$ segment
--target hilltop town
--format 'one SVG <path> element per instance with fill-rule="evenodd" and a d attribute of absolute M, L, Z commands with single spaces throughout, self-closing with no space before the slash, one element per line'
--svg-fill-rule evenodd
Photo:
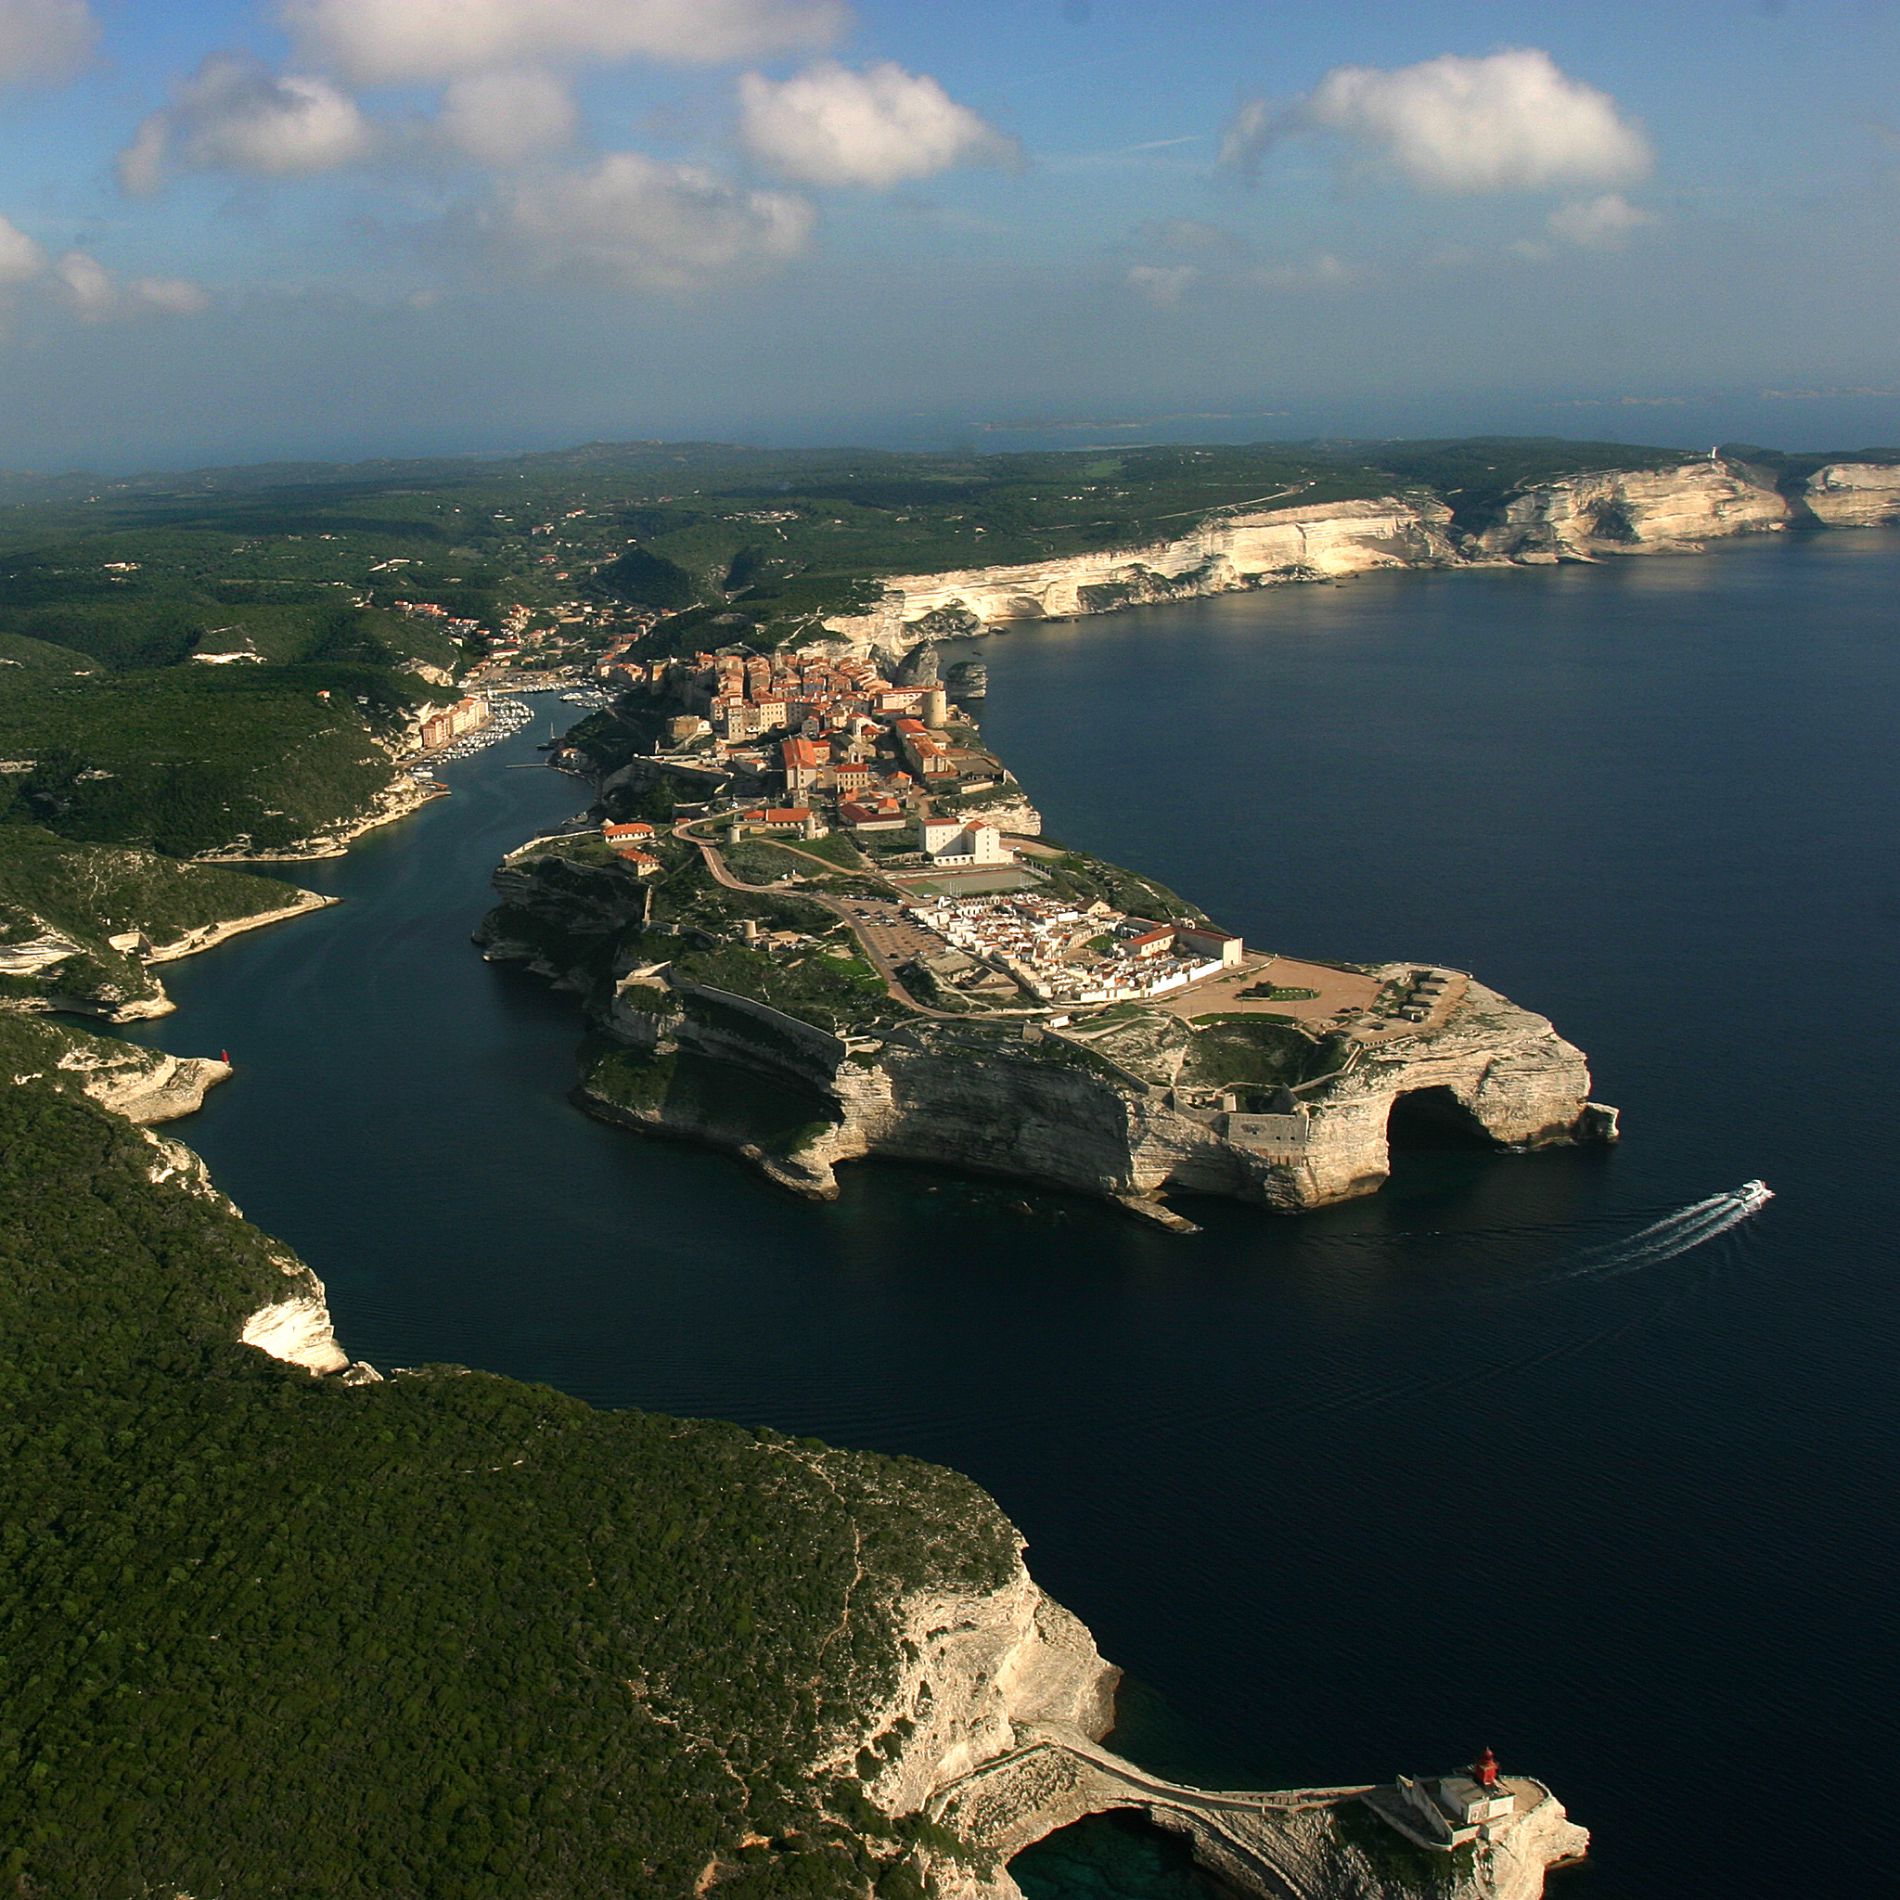
<path fill-rule="evenodd" d="M 642 660 L 624 646 L 594 668 L 614 704 L 570 731 L 553 756 L 600 787 L 593 828 L 533 840 L 505 860 L 481 939 L 490 957 L 523 962 L 586 996 L 599 1037 L 581 1099 L 610 1120 L 732 1147 L 799 1192 L 835 1194 L 834 1164 L 866 1154 L 912 1154 L 1101 1193 L 1176 1225 L 1164 1189 L 1222 1193 L 1289 1210 L 1374 1190 L 1389 1172 L 1388 1126 L 1397 1101 L 1495 1146 L 1613 1137 L 1614 1114 L 1589 1102 L 1585 1060 L 1544 1022 L 1454 971 L 1427 964 L 1356 966 L 1262 951 L 1153 880 L 1044 838 L 1040 815 L 945 683 L 929 642 L 901 659 L 738 647 Z M 782 1092 L 760 1108 L 761 1079 Z"/>

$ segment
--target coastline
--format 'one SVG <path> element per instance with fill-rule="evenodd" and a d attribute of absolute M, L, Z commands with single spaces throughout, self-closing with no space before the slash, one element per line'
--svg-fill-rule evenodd
<path fill-rule="evenodd" d="M 904 653 L 930 640 L 981 638 L 1039 621 L 1060 622 L 1211 595 L 1338 581 L 1374 571 L 1494 571 L 1501 568 L 1607 564 L 1658 554 L 1706 554 L 1714 543 L 1773 533 L 1900 525 L 1900 466 L 1825 464 L 1799 492 L 1784 493 L 1748 464 L 1706 457 L 1661 472 L 1609 471 L 1533 484 L 1512 498 L 1497 520 L 1476 530 L 1459 528 L 1447 503 L 1428 490 L 1403 491 L 1368 500 L 1209 516 L 1180 538 L 1030 562 L 890 576 L 875 607 L 823 621 L 825 640 L 852 654 Z"/>

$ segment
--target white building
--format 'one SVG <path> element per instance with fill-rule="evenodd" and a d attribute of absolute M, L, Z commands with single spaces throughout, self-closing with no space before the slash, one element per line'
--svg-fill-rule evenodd
<path fill-rule="evenodd" d="M 922 847 L 925 855 L 934 863 L 961 866 L 999 866 L 1013 863 L 1013 854 L 1003 843 L 1001 831 L 993 825 L 969 822 L 955 818 L 927 818 L 922 821 Z"/>

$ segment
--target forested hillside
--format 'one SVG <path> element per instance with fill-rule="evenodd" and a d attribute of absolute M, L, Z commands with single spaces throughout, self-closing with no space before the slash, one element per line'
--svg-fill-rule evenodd
<path fill-rule="evenodd" d="M 811 1775 L 820 1748 L 852 1735 L 899 1662 L 892 1601 L 913 1585 L 987 1591 L 1013 1574 L 1014 1534 L 982 1493 L 950 1472 L 725 1426 L 594 1410 L 552 1391 L 448 1367 L 363 1385 L 311 1378 L 236 1343 L 243 1316 L 283 1295 L 285 1255 L 138 1133 L 43 1079 L 0 1091 L 0 1863 L 9 1891 L 113 1900 L 177 1893 L 468 1900 L 495 1895 L 685 1894 L 718 1856 L 721 1893 L 749 1898 L 915 1892 L 901 1838 L 876 1825 L 855 1782 Z M 38 1031 L 0 1021 L 0 1057 L 17 1073 L 45 1057 L 10 1041 Z"/>

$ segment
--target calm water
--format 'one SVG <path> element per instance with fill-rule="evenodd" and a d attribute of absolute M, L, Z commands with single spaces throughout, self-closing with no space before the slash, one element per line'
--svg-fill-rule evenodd
<path fill-rule="evenodd" d="M 578 804 L 574 783 L 524 769 L 525 737 L 449 771 L 458 795 L 307 878 L 349 903 L 166 973 L 182 1011 L 150 1034 L 179 1050 L 231 1048 L 241 1073 L 187 1132 L 249 1215 L 291 1240 L 325 1276 L 346 1345 L 383 1367 L 447 1358 L 554 1383 L 594 1401 L 731 1417 L 944 1461 L 976 1475 L 1026 1531 L 1036 1572 L 1130 1672 L 1121 1744 L 1156 1767 L 1229 1785 L 1318 1782 L 1444 1768 L 1482 1745 L 1551 1781 L 1597 1838 L 1581 1888 L 1602 1900 L 1886 1889 L 1894 1659 L 1896 1258 L 1885 1180 L 1896 1135 L 1888 961 L 1900 908 L 1895 852 L 1900 537 L 1844 534 L 1589 570 L 1392 578 L 1172 607 L 988 641 L 988 727 L 1062 837 L 1156 872 L 1261 945 L 1350 957 L 1418 956 L 1473 968 L 1583 1043 L 1629 1137 L 1615 1154 L 1412 1155 L 1378 1200 L 1287 1223 L 1213 1204 L 1185 1241 L 1069 1199 L 891 1166 L 851 1170 L 835 1207 L 783 1200 L 727 1160 L 599 1129 L 565 1104 L 577 1024 L 568 1004 L 482 964 L 466 944 L 501 851 Z M 1141 1833 L 1096 1823 L 1024 1861 L 1037 1900 L 1182 1894 L 1192 1879 Z M 1602 1270 L 1647 1223 L 1759 1175 L 1778 1193 L 1758 1219 L 1639 1271 Z M 1773 1791 L 1819 1753 L 1827 1760 L 1824 1836 Z"/>

